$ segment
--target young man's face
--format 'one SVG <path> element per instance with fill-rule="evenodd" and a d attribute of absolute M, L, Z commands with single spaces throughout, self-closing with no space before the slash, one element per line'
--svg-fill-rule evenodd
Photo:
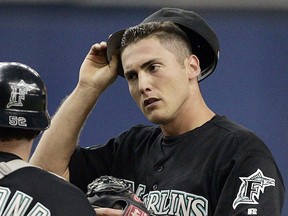
<path fill-rule="evenodd" d="M 167 124 L 176 119 L 184 115 L 188 106 L 186 105 L 190 99 L 191 94 L 190 87 L 191 71 L 187 58 L 185 61 L 185 66 L 183 66 L 184 62 L 181 64 L 174 54 L 163 47 L 159 41 L 154 38 L 146 38 L 148 39 L 143 39 L 136 43 L 130 45 L 122 52 L 122 62 L 124 70 L 124 74 L 128 82 L 129 90 L 131 95 L 149 121 L 160 125 Z"/>

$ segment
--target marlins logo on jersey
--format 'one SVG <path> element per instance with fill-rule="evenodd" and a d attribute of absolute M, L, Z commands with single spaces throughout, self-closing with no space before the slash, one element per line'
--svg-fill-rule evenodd
<path fill-rule="evenodd" d="M 251 175 L 247 177 L 239 177 L 242 182 L 239 189 L 237 196 L 233 203 L 233 208 L 236 209 L 236 207 L 240 204 L 258 204 L 258 201 L 260 196 L 260 192 L 264 193 L 264 189 L 267 187 L 271 186 L 275 186 L 275 180 L 271 178 L 264 176 L 263 172 L 259 169 L 256 172 Z"/>

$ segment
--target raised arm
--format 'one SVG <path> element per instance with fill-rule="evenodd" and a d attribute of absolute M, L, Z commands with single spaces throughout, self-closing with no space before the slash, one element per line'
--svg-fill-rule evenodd
<path fill-rule="evenodd" d="M 80 69 L 78 84 L 74 90 L 64 101 L 52 119 L 51 126 L 44 133 L 30 160 L 31 163 L 41 167 L 46 170 L 53 172 L 69 180 L 69 171 L 68 167 L 71 156 L 78 142 L 78 138 L 82 127 L 101 94 L 108 86 L 112 84 L 117 77 L 116 66 L 116 60 L 111 62 L 109 66 L 106 59 L 106 50 L 107 46 L 105 42 L 101 42 L 93 45 L 83 62 Z"/>

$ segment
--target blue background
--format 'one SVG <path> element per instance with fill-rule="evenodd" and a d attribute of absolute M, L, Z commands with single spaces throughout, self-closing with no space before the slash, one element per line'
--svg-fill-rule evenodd
<path fill-rule="evenodd" d="M 271 150 L 280 169 L 287 187 L 288 176 L 287 172 L 288 140 L 288 29 L 288 11 L 258 10 L 203 10 L 195 10 L 209 22 L 219 37 L 220 45 L 220 59 L 216 71 L 207 79 L 201 83 L 202 92 L 207 103 L 216 113 L 227 116 L 253 131 L 262 138 Z M 49 5 L 41 6 L 1 5 L 0 10 L 0 61 L 16 61 L 28 64 L 41 74 L 47 86 L 49 101 L 48 107 L 50 114 L 54 114 L 62 100 L 72 91 L 78 81 L 78 71 L 82 61 L 93 43 L 106 40 L 109 35 L 119 29 L 134 25 L 159 8 L 117 8 L 91 7 L 55 6 Z M 130 96 L 124 78 L 119 78 L 102 96 L 86 124 L 80 139 L 80 144 L 86 146 L 106 142 L 108 138 L 114 136 L 133 125 L 140 123 L 148 123 Z M 288 215 L 287 197 L 282 215 Z"/>

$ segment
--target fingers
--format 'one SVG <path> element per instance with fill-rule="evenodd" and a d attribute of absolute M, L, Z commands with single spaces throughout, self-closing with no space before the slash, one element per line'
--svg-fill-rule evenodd
<path fill-rule="evenodd" d="M 79 83 L 78 87 L 81 88 L 86 87 L 83 89 L 89 89 L 93 87 L 95 97 L 100 94 L 110 85 L 116 80 L 118 75 L 115 70 L 111 71 L 106 56 L 107 45 L 106 42 L 96 43 L 92 45 L 86 57 L 82 63 L 80 69 L 79 78 L 78 83 Z M 95 89 L 96 91 L 98 93 L 95 93 Z"/>
<path fill-rule="evenodd" d="M 108 62 L 106 56 L 107 45 L 106 42 L 102 41 L 104 42 L 96 43 L 93 45 L 92 46 L 89 52 L 86 57 L 86 60 L 93 62 L 101 67 L 102 67 L 108 64 Z"/>
<path fill-rule="evenodd" d="M 92 47 L 90 53 L 91 54 L 95 56 L 98 56 L 98 59 L 101 58 L 101 61 L 102 63 L 105 58 L 105 63 L 108 63 L 111 71 L 116 74 L 117 74 L 117 68 L 120 61 L 119 56 L 119 52 L 113 54 L 111 62 L 107 62 L 106 56 L 107 44 L 105 41 L 103 41 L 99 43 L 95 43 Z"/>
<path fill-rule="evenodd" d="M 91 51 L 92 52 L 96 55 L 106 55 L 107 43 L 103 41 L 99 43 L 96 43 L 92 46 Z"/>
<path fill-rule="evenodd" d="M 97 216 L 122 216 L 124 212 L 121 210 L 114 209 L 108 208 L 97 208 L 95 209 L 94 209 L 96 213 Z"/>

